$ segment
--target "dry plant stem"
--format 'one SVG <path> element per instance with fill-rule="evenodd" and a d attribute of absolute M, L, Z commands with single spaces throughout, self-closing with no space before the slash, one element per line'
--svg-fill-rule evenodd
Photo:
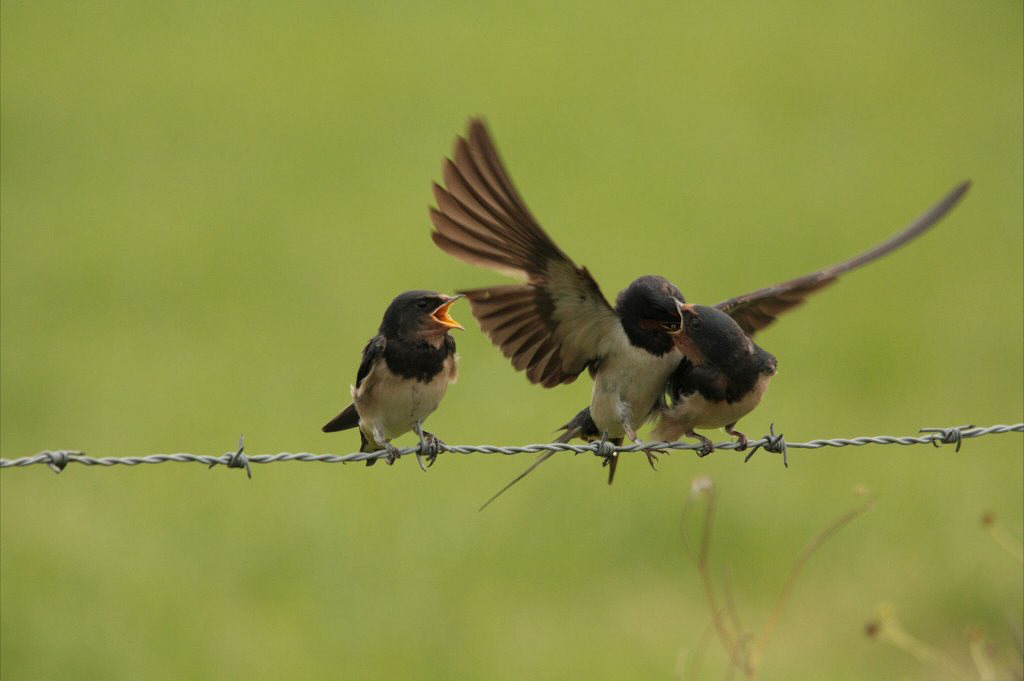
<path fill-rule="evenodd" d="M 762 629 L 755 642 L 750 656 L 749 663 L 752 673 L 749 678 L 756 678 L 757 670 L 764 653 L 765 648 L 776 626 L 782 611 L 789 597 L 803 567 L 814 552 L 827 540 L 845 526 L 864 513 L 872 508 L 875 502 L 874 498 L 870 498 L 860 506 L 844 514 L 822 530 L 807 544 L 792 566 L 780 597 L 773 609 L 766 624 Z"/>
<path fill-rule="evenodd" d="M 694 649 L 686 662 L 680 661 L 678 668 L 678 672 L 680 681 L 697 681 L 700 677 L 700 668 L 711 637 L 714 633 L 712 625 L 709 623 L 705 628 Z"/>
<path fill-rule="evenodd" d="M 715 509 L 715 491 L 713 486 L 701 493 L 706 496 L 703 522 L 698 553 L 694 557 L 703 588 L 711 613 L 712 625 L 735 668 L 749 674 L 748 666 L 738 647 L 735 636 L 729 629 L 722 615 L 723 609 L 718 602 L 715 589 L 711 577 L 708 562 L 709 549 Z M 684 534 L 684 543 L 689 546 Z"/>
<path fill-rule="evenodd" d="M 1019 562 L 1024 563 L 1024 545 L 1012 537 L 998 524 L 994 524 L 986 528 L 986 529 L 995 542 L 1005 551 Z"/>
<path fill-rule="evenodd" d="M 880 636 L 892 644 L 908 653 L 922 663 L 942 670 L 962 681 L 972 681 L 971 677 L 965 674 L 944 656 L 917 639 L 907 632 L 891 612 L 885 612 L 880 618 L 882 623 Z"/>
<path fill-rule="evenodd" d="M 968 633 L 969 650 L 976 670 L 981 681 L 997 681 L 997 674 L 993 662 L 986 648 L 986 643 L 984 635 L 980 630 L 974 630 Z"/>
<path fill-rule="evenodd" d="M 737 642 L 742 658 L 747 659 L 748 652 L 747 648 L 750 638 L 743 626 L 740 619 L 732 587 L 732 574 L 729 568 L 723 570 L 722 581 L 723 586 L 722 588 L 726 611 L 729 616 L 734 630 L 738 638 Z"/>

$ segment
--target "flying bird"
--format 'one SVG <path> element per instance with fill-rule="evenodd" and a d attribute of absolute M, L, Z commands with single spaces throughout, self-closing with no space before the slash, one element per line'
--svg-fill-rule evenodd
<path fill-rule="evenodd" d="M 738 449 L 742 451 L 747 445 L 747 435 L 735 430 L 738 420 L 749 413 L 759 404 L 778 365 L 776 358 L 753 342 L 753 335 L 774 322 L 778 316 L 803 303 L 808 296 L 832 284 L 844 273 L 869 263 L 900 247 L 929 229 L 956 205 L 971 186 L 969 181 L 960 184 L 902 231 L 878 246 L 853 258 L 802 277 L 727 300 L 712 307 L 679 303 L 681 326 L 672 335 L 674 343 L 684 357 L 670 377 L 667 386 L 669 405 L 659 413 L 653 436 L 658 440 L 673 441 L 684 435 L 700 440 L 702 457 L 714 450 L 710 439 L 695 432 L 695 428 L 709 429 L 721 428 L 737 438 Z"/>
<path fill-rule="evenodd" d="M 390 465 L 397 459 L 399 451 L 390 441 L 412 430 L 419 436 L 421 446 L 417 456 L 420 466 L 425 468 L 421 456 L 425 451 L 432 451 L 429 462 L 433 463 L 439 441 L 436 436 L 422 429 L 422 422 L 437 409 L 448 387 L 457 377 L 456 343 L 449 330 L 464 328 L 449 314 L 450 306 L 463 295 L 449 296 L 429 291 L 411 291 L 398 295 L 387 308 L 377 334 L 365 346 L 354 385 L 351 390 L 353 402 L 321 428 L 326 433 L 358 427 L 361 438 L 360 452 L 388 451 L 387 461 Z M 367 465 L 373 465 L 377 460 L 368 458 Z"/>

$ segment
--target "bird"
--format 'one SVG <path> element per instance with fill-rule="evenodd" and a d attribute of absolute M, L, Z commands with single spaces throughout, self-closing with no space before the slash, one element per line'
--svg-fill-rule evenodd
<path fill-rule="evenodd" d="M 705 456 L 715 450 L 712 441 L 694 430 L 721 428 L 736 438 L 737 450 L 744 451 L 748 442 L 746 435 L 734 429 L 738 421 L 758 406 L 778 368 L 777 358 L 753 342 L 754 335 L 774 322 L 778 316 L 804 303 L 808 296 L 836 282 L 842 274 L 867 264 L 891 252 L 924 233 L 950 211 L 971 187 L 971 181 L 964 181 L 957 186 L 908 226 L 885 242 L 853 258 L 795 279 L 729 299 L 714 306 L 679 303 L 680 328 L 672 333 L 673 342 L 684 358 L 670 376 L 666 387 L 667 404 L 658 414 L 653 434 L 656 440 L 674 441 L 683 435 L 700 440 L 699 456 Z"/>
<path fill-rule="evenodd" d="M 587 268 L 578 266 L 544 231 L 515 187 L 484 121 L 476 116 L 469 121 L 466 137 L 456 136 L 452 158 L 445 158 L 442 167 L 444 186 L 432 184 L 436 207 L 430 207 L 433 242 L 448 255 L 519 279 L 525 283 L 463 291 L 482 330 L 528 380 L 548 388 L 576 380 L 586 368 L 594 381 L 591 403 L 564 425 L 558 443 L 578 437 L 588 441 L 601 439 L 620 446 L 624 436 L 643 447 L 636 430 L 653 417 L 665 418 L 671 377 L 692 362 L 680 351 L 681 307 L 687 303 L 680 289 L 663 276 L 641 275 L 621 292 L 612 308 Z M 925 231 L 957 202 L 970 183 L 965 183 L 953 191 L 920 221 L 878 249 L 843 264 L 841 271 L 825 270 L 801 279 L 790 289 L 773 287 L 727 301 L 727 312 L 753 331 L 770 323 L 776 315 L 801 302 L 804 296 L 830 283 L 839 274 L 883 255 Z M 554 454 L 548 451 L 489 500 L 484 507 Z M 610 484 L 614 479 L 617 456 L 608 457 Z M 648 460 L 654 467 L 653 454 L 647 450 Z"/>
<path fill-rule="evenodd" d="M 655 412 L 669 376 L 682 359 L 669 334 L 679 328 L 678 302 L 685 302 L 681 291 L 665 277 L 649 275 L 636 278 L 617 297 L 613 308 L 588 270 L 577 265 L 543 230 L 514 186 L 483 120 L 472 118 L 465 137 L 457 136 L 452 159 L 445 159 L 442 171 L 445 186 L 432 184 L 436 207 L 430 207 L 433 243 L 453 257 L 524 280 L 524 284 L 497 286 L 463 291 L 482 329 L 528 380 L 547 388 L 573 382 L 586 369 L 595 381 L 590 406 L 565 425 L 561 443 L 578 436 L 588 440 L 604 436 L 617 445 L 626 437 L 642 446 L 636 432 Z M 613 478 L 616 460 L 612 458 L 609 479 Z"/>
<path fill-rule="evenodd" d="M 449 296 L 431 291 L 415 290 L 400 294 L 391 302 L 385 312 L 377 334 L 368 341 L 364 349 L 354 385 L 351 389 L 352 403 L 321 428 L 326 433 L 358 427 L 361 438 L 360 452 L 387 451 L 387 463 L 393 464 L 400 454 L 391 440 L 413 430 L 421 440 L 416 460 L 425 471 L 424 458 L 431 464 L 436 460 L 438 444 L 443 444 L 435 435 L 422 429 L 423 421 L 437 409 L 449 385 L 457 379 L 458 363 L 455 340 L 450 334 L 451 329 L 464 329 L 450 314 L 450 308 L 462 295 Z M 367 465 L 373 465 L 377 459 L 367 459 Z"/>

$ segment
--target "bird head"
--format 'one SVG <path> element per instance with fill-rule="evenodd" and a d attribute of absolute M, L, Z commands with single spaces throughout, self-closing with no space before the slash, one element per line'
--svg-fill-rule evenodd
<path fill-rule="evenodd" d="M 660 356 L 672 349 L 672 340 L 669 334 L 679 330 L 680 318 L 677 306 L 684 301 L 683 293 L 664 277 L 650 275 L 638 278 L 618 295 L 615 309 L 630 340 L 634 345 Z"/>
<path fill-rule="evenodd" d="M 670 335 L 677 349 L 696 365 L 708 363 L 723 365 L 739 355 L 753 353 L 755 347 L 752 341 L 732 317 L 715 307 L 678 303 L 677 308 L 681 322 L 678 330 Z"/>
<path fill-rule="evenodd" d="M 452 329 L 464 329 L 448 312 L 454 302 L 463 297 L 461 294 L 452 296 L 429 291 L 411 291 L 399 295 L 394 299 L 385 312 L 379 332 L 387 338 L 404 338 L 412 340 L 427 338 L 439 338 Z"/>

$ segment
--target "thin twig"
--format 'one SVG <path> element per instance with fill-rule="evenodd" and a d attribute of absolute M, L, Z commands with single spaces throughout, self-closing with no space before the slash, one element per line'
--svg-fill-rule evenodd
<path fill-rule="evenodd" d="M 809 559 L 823 543 L 852 521 L 873 507 L 875 499 L 870 497 L 864 503 L 839 517 L 820 532 L 807 544 L 794 563 L 790 571 L 780 596 L 756 640 L 751 653 L 751 665 L 753 669 L 757 669 L 763 656 L 765 648 L 777 624 L 783 609 L 789 598 L 802 569 Z"/>

